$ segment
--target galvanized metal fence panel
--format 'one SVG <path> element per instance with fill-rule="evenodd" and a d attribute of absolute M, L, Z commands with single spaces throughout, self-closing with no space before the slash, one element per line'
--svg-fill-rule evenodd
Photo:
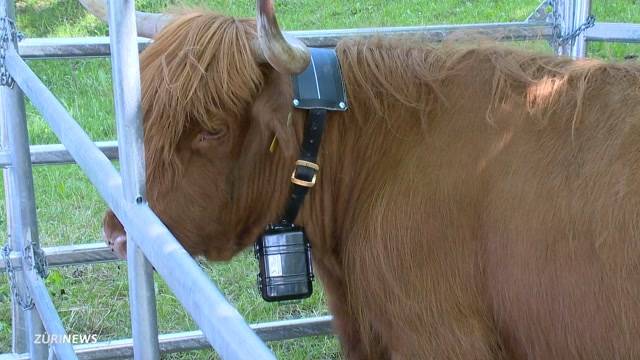
<path fill-rule="evenodd" d="M 111 45 L 111 57 L 114 97 L 121 172 L 124 198 L 132 206 L 145 205 L 145 165 L 141 105 L 140 70 L 136 37 L 135 8 L 134 0 L 110 1 L 108 12 Z M 140 248 L 136 245 L 137 239 L 129 235 L 127 241 L 127 254 L 129 295 L 134 352 L 136 359 L 157 359 L 160 355 L 158 340 L 157 320 L 155 290 L 153 279 L 153 269 Z"/>
<path fill-rule="evenodd" d="M 12 292 L 12 311 L 14 327 L 13 342 L 14 351 L 28 351 L 32 359 L 45 359 L 49 356 L 46 344 L 36 342 L 36 336 L 44 334 L 45 330 L 54 335 L 65 335 L 64 330 L 47 292 L 42 293 L 43 284 L 36 272 L 34 260 L 39 251 L 39 244 L 32 171 L 30 159 L 24 99 L 21 91 L 17 87 L 3 86 L 0 89 L 0 96 L 3 113 L 2 136 L 3 146 L 10 150 L 11 167 L 4 172 L 8 186 L 7 192 L 8 214 L 8 230 L 11 247 L 21 253 L 23 270 L 12 279 L 11 271 L 8 275 Z M 16 45 L 17 39 L 12 37 L 11 22 L 15 19 L 14 6 L 5 0 L 0 1 L 0 18 L 5 18 L 3 24 L 7 43 L 0 45 L 3 53 Z M 55 350 L 59 353 L 69 353 L 70 347 L 58 345 Z M 48 324 L 43 324 L 42 320 L 47 315 Z M 40 299 L 35 299 L 39 295 L 43 295 Z"/>
<path fill-rule="evenodd" d="M 9 49 L 5 60 L 6 65 L 16 82 L 40 112 L 106 202 L 122 222 L 129 234 L 143 250 L 157 271 L 165 280 L 178 299 L 203 331 L 212 345 L 223 358 L 244 359 L 268 359 L 274 357 L 266 347 L 249 328 L 237 311 L 228 303 L 195 262 L 146 204 L 132 204 L 124 199 L 122 179 L 111 163 L 89 138 L 79 125 L 75 122 L 60 103 L 24 62 L 14 49 Z M 196 288 L 200 296 L 192 296 Z"/>
<path fill-rule="evenodd" d="M 203 348 L 211 344 L 224 358 L 268 359 L 274 357 L 260 340 L 269 341 L 329 333 L 331 317 L 283 321 L 248 326 L 150 209 L 144 199 L 144 173 L 140 110 L 139 75 L 137 53 L 149 44 L 151 40 L 134 37 L 133 0 L 116 1 L 109 12 L 112 25 L 111 38 L 27 39 L 19 45 L 20 56 L 12 43 L 6 52 L 6 65 L 19 87 L 0 87 L 2 101 L 0 145 L 0 164 L 3 168 L 9 232 L 12 248 L 9 262 L 15 270 L 21 293 L 31 295 L 36 306 L 25 312 L 13 301 L 13 353 L 0 355 L 0 359 L 44 359 L 49 355 L 46 345 L 33 342 L 34 336 L 45 332 L 64 337 L 65 331 L 34 263 L 41 251 L 51 266 L 117 260 L 104 243 L 39 249 L 31 169 L 32 165 L 45 164 L 78 163 L 101 195 L 122 221 L 128 232 L 129 272 L 132 308 L 133 338 L 86 345 L 55 344 L 52 348 L 58 358 L 98 359 L 135 356 L 141 359 L 159 358 L 159 353 Z M 312 46 L 331 47 L 344 38 L 380 35 L 414 35 L 439 41 L 452 32 L 466 30 L 479 34 L 499 35 L 504 40 L 548 39 L 562 56 L 585 57 L 588 41 L 640 42 L 640 24 L 589 23 L 591 0 L 544 0 L 526 22 L 506 23 L 305 31 L 288 32 Z M 116 142 L 93 143 L 62 106 L 21 59 L 30 58 L 93 57 L 111 55 L 112 59 L 120 155 Z M 150 263 L 154 266 L 203 331 L 158 335 Z M 63 144 L 28 146 L 23 91 L 43 115 Z M 0 17 L 13 17 L 13 0 L 0 0 Z M 119 157 L 122 165 L 122 177 L 111 164 L 110 160 Z M 547 5 L 553 5 L 554 12 L 545 17 Z M 2 262 L 0 270 L 6 270 L 9 264 Z M 201 296 L 190 296 L 196 289 Z M 111 48 L 109 44 L 121 44 Z"/>

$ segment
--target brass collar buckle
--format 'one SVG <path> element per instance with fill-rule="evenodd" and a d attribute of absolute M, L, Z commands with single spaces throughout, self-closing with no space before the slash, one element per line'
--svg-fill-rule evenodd
<path fill-rule="evenodd" d="M 308 188 L 313 188 L 316 182 L 317 174 L 319 170 L 319 165 L 312 162 L 301 160 L 296 160 L 296 167 L 293 172 L 291 176 L 291 183 Z M 305 167 L 313 170 L 314 172 L 313 178 L 309 181 L 303 180 L 297 177 L 297 166 Z"/>

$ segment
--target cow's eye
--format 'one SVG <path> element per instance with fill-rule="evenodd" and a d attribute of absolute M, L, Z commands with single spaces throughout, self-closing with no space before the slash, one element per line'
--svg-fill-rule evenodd
<path fill-rule="evenodd" d="M 220 139 L 222 137 L 226 134 L 226 130 L 222 127 L 210 130 L 203 130 L 199 133 L 199 137 L 200 141 L 207 141 Z"/>

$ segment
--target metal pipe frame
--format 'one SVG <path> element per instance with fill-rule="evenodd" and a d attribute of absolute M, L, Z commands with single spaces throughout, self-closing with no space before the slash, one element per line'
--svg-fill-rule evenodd
<path fill-rule="evenodd" d="M 18 228 L 20 213 L 20 201 L 17 186 L 22 185 L 17 179 L 16 169 L 12 166 L 3 170 L 5 190 L 5 199 L 7 214 L 7 232 L 10 245 L 19 254 L 18 261 L 22 269 L 22 255 L 23 243 L 21 237 L 21 232 Z M 23 310 L 17 299 L 12 295 L 12 350 L 24 352 L 29 350 L 30 342 L 26 341 L 35 333 L 41 333 L 43 329 L 35 309 Z M 25 122 L 24 100 L 19 89 L 0 88 L 0 97 L 3 113 L 1 117 L 3 121 L 2 128 L 2 148 L 11 149 L 16 144 L 11 144 L 11 137 L 14 131 L 9 130 L 9 120 Z M 25 274 L 18 272 L 15 276 L 17 291 L 24 295 L 28 292 L 25 283 Z M 13 163 L 10 156 L 8 162 Z M 36 349 L 31 349 L 36 352 Z"/>
<path fill-rule="evenodd" d="M 39 249 L 39 243 L 32 172 L 30 161 L 29 146 L 24 99 L 22 92 L 15 86 L 11 88 L 5 86 L 0 88 L 0 101 L 3 113 L 2 136 L 3 144 L 10 152 L 10 159 L 12 166 L 4 171 L 7 196 L 6 200 L 8 213 L 8 231 L 12 248 L 22 253 L 22 262 L 24 270 L 15 277 L 16 282 L 14 285 L 25 299 L 32 297 L 33 273 L 32 269 L 27 263 L 25 257 L 29 252 L 33 259 L 33 251 Z M 44 326 L 38 312 L 46 309 L 33 307 L 24 310 L 16 297 L 12 293 L 12 314 L 14 322 L 12 337 L 12 349 L 17 350 L 28 351 L 32 359 L 46 359 L 48 355 L 48 347 L 43 344 L 35 344 L 35 337 L 44 333 Z M 6 17 L 15 20 L 15 8 L 13 2 L 9 0 L 0 0 L 0 17 Z M 6 45 L 11 48 L 16 46 L 16 42 Z"/>
<path fill-rule="evenodd" d="M 276 341 L 285 340 L 308 336 L 330 335 L 332 330 L 332 316 L 325 316 L 311 319 L 289 320 L 255 324 L 250 326 L 263 341 Z M 130 358 L 132 354 L 132 338 L 99 343 L 79 345 L 75 347 L 79 359 L 90 360 L 125 358 Z M 160 352 L 164 354 L 211 348 L 200 330 L 170 334 L 159 335 Z"/>
<path fill-rule="evenodd" d="M 74 164 L 75 162 L 73 158 L 62 144 L 53 144 L 49 145 L 34 145 L 30 146 L 31 161 L 33 165 L 51 165 Z M 110 160 L 118 160 L 118 146 L 116 141 L 106 141 L 102 142 L 96 142 L 95 144 Z M 0 150 L 0 167 L 7 167 L 11 165 L 10 152 L 6 150 Z"/>
<path fill-rule="evenodd" d="M 38 59 L 73 58 L 96 57 L 106 57 L 110 56 L 110 42 L 109 37 L 70 37 L 66 38 L 26 38 L 18 44 L 19 52 L 24 59 Z M 151 43 L 151 39 L 137 37 L 138 51 L 142 51 L 147 46 Z"/>
<path fill-rule="evenodd" d="M 421 35 L 437 42 L 453 32 L 466 30 L 495 36 L 496 32 L 501 33 L 502 40 L 525 40 L 548 39 L 552 37 L 551 24 L 535 22 L 508 23 L 357 29 L 308 31 L 294 31 L 289 34 L 300 38 L 310 46 L 323 47 L 333 47 L 342 39 L 353 37 L 367 37 L 379 35 Z M 27 39 L 19 44 L 20 53 L 26 58 L 34 59 L 51 58 L 103 57 L 111 54 L 109 38 L 90 38 Z M 141 231 L 134 227 L 133 236 L 148 235 L 163 239 L 164 251 L 154 251 L 153 257 L 156 261 L 169 254 L 178 253 L 181 263 L 189 264 L 184 252 L 145 204 L 134 210 L 125 197 L 122 188 L 108 196 L 107 203 L 120 205 L 113 207 L 118 215 L 138 216 L 142 214 L 144 219 L 151 219 L 152 231 Z M 281 322 L 261 324 L 251 326 L 264 341 L 279 340 L 330 333 L 330 317 Z M 116 256 L 103 244 L 88 244 L 43 249 L 51 266 L 56 266 L 117 260 Z M 577 39 L 577 45 L 567 49 L 574 56 L 581 56 L 586 50 L 586 41 L 629 42 L 640 43 L 640 24 L 598 23 Z M 224 340 L 211 341 L 211 335 L 206 336 L 200 331 L 159 335 L 159 346 L 162 353 L 204 348 L 208 347 L 207 336 L 215 348 L 224 347 L 223 357 L 238 350 L 226 348 Z M 50 333 L 64 334 L 64 329 L 49 297 L 45 285 L 33 269 L 17 275 L 25 275 L 19 280 L 26 284 L 36 301 L 36 308 L 43 312 Z M 125 339 L 103 343 L 80 345 L 73 348 L 82 359 L 98 359 L 116 356 L 131 357 L 134 353 L 134 339 Z M 74 163 L 73 151 L 67 151 L 64 145 L 37 145 L 30 148 L 31 156 L 23 156 L 21 161 L 31 158 L 32 165 Z M 590 0 L 557 0 L 565 25 L 574 28 L 580 25 L 590 13 Z M 44 358 L 42 349 L 35 350 L 35 357 L 25 353 L 27 344 L 21 333 L 26 333 L 24 321 L 14 307 L 14 331 L 13 354 L 1 354 L 0 359 Z M 10 156 L 14 153 L 6 148 L 8 137 L 3 126 L 0 156 L 0 166 L 4 167 L 8 223 L 11 224 L 11 200 L 14 181 L 10 181 L 13 161 Z M 78 162 L 82 167 L 94 168 L 86 164 L 87 159 L 99 157 L 103 166 L 106 159 L 118 159 L 116 142 L 102 142 L 91 147 L 91 155 Z M 236 321 L 239 317 L 235 310 L 222 300 L 222 305 L 216 309 L 216 320 L 234 318 L 233 330 L 244 332 L 243 321 Z M 5 104 L 13 97 L 24 106 L 20 89 L 9 90 L 19 95 L 7 95 L 8 90 L 1 88 L 4 114 L 0 113 L 0 121 L 17 106 Z M 124 180 L 114 175 L 115 169 L 111 168 L 106 181 L 94 181 L 100 192 L 110 191 Z M 19 250 L 11 253 L 11 261 L 16 269 L 22 269 L 23 256 Z M 150 44 L 150 39 L 138 38 L 133 41 L 133 47 L 140 51 Z M 14 51 L 13 55 L 18 72 L 29 69 Z M 219 303 L 220 297 L 215 288 L 209 283 L 202 291 L 214 293 L 215 303 Z M 74 355 L 66 354 L 71 346 L 55 346 L 57 356 Z M 48 98 L 39 104 L 55 113 L 65 110 L 47 105 Z M 9 0 L 0 0 L 0 17 L 4 9 L 14 10 L 8 5 Z M 37 78 L 32 74 L 28 74 L 20 83 L 24 85 Z M 124 226 L 139 225 L 145 221 L 126 221 Z M 31 90 L 38 94 L 44 85 L 38 83 Z M 216 335 L 220 330 L 206 327 L 205 332 Z M 27 322 L 41 322 L 37 314 L 35 318 L 27 316 Z M 204 279 L 198 274 L 192 284 L 200 284 Z M 144 249 L 156 240 L 142 240 Z M 224 336 L 225 340 L 238 340 L 233 331 L 233 336 Z M 57 126 L 59 130 L 67 128 L 61 121 Z M 12 240 L 17 237 L 8 229 Z M 98 157 L 99 150 L 107 156 Z M 5 264 L 0 264 L 0 270 L 5 270 Z M 244 354 L 247 346 L 238 351 Z M 195 309 L 203 305 L 195 302 Z M 88 141 L 78 141 L 86 146 Z M 193 317 L 195 312 L 187 308 Z M 185 301 L 193 306 L 194 301 Z M 75 147 L 75 153 L 82 145 Z M 567 26 L 562 33 L 569 31 Z"/>
<path fill-rule="evenodd" d="M 361 36 L 368 36 L 419 35 L 428 37 L 437 41 L 454 32 L 463 31 L 468 31 L 487 34 L 492 37 L 497 32 L 503 34 L 502 40 L 551 40 L 552 32 L 551 25 L 543 22 L 514 22 L 508 23 L 456 25 L 400 27 L 323 30 L 299 31 L 291 31 L 286 34 L 298 37 L 309 46 L 318 47 L 334 47 L 340 40 Z M 90 57 L 105 57 L 110 56 L 109 37 L 81 37 L 79 38 L 28 38 L 19 43 L 19 52 L 24 59 L 77 58 Z M 636 43 L 640 42 L 640 24 L 624 23 L 597 23 L 594 28 L 586 31 L 588 41 L 621 42 Z M 138 37 L 138 51 L 141 51 L 151 43 L 150 39 Z"/>
<path fill-rule="evenodd" d="M 574 7 L 574 19 L 573 28 L 576 29 L 586 22 L 588 17 L 591 15 L 591 0 L 575 0 Z M 588 45 L 585 31 L 577 36 L 571 50 L 571 56 L 575 58 L 585 58 L 587 54 L 587 49 Z"/>
<path fill-rule="evenodd" d="M 324 316 L 311 319 L 299 319 L 269 322 L 256 324 L 250 326 L 263 341 L 277 341 L 293 339 L 300 337 L 330 335 L 332 331 L 332 316 Z M 94 360 L 128 358 L 133 357 L 133 339 L 122 339 L 89 344 L 76 345 L 74 349 L 79 359 L 84 360 Z M 211 348 L 201 331 L 189 331 L 177 333 L 159 335 L 160 352 L 164 354 Z M 28 354 L 12 354 L 5 357 L 0 354 L 0 360 L 29 360 Z"/>
<path fill-rule="evenodd" d="M 110 42 L 117 46 L 111 46 L 111 56 L 114 99 L 119 149 L 123 193 L 125 200 L 133 206 L 145 204 L 145 166 L 141 106 L 140 68 L 136 35 L 135 5 L 134 0 L 123 0 L 108 2 L 108 18 L 110 33 Z M 159 359 L 160 355 L 158 340 L 158 334 L 155 289 L 153 278 L 153 269 L 141 249 L 137 246 L 134 238 L 128 235 L 127 252 L 129 294 L 134 356 L 136 360 Z"/>
<path fill-rule="evenodd" d="M 636 43 L 640 43 L 640 24 L 620 23 L 608 23 L 596 22 L 594 27 L 586 31 L 586 40 L 589 41 L 615 42 Z"/>
<path fill-rule="evenodd" d="M 30 99 L 35 108 L 39 110 L 52 129 L 83 170 L 103 198 L 129 231 L 129 235 L 143 250 L 152 264 L 199 326 L 211 344 L 223 358 L 244 359 L 274 359 L 273 355 L 265 345 L 251 330 L 235 308 L 228 303 L 219 291 L 202 271 L 197 264 L 146 204 L 133 205 L 125 199 L 122 186 L 122 179 L 111 163 L 89 138 L 54 96 L 23 61 L 14 49 L 9 49 L 6 55 L 5 64 L 15 81 Z M 196 291 L 200 296 L 192 296 Z"/>
<path fill-rule="evenodd" d="M 26 338 L 27 332 L 25 314 L 17 303 L 17 299 L 12 294 L 11 299 L 12 325 L 12 351 L 21 353 L 27 351 L 27 345 Z M 19 249 L 20 244 L 17 243 L 17 238 L 12 237 L 12 217 L 14 212 L 11 199 L 13 198 L 12 191 L 12 183 L 9 179 L 13 177 L 11 169 L 3 168 L 3 177 L 6 213 L 7 235 L 12 249 Z M 7 163 L 11 165 L 11 159 L 8 154 L 8 137 L 6 125 L 6 119 L 12 116 L 16 116 L 14 113 L 21 110 L 4 103 L 0 101 L 2 108 L 0 112 L 0 146 L 3 150 L 3 152 L 7 151 Z M 18 291 L 25 291 L 23 275 L 20 271 L 15 274 Z M 13 263 L 14 267 L 19 264 L 20 268 L 22 264 L 22 252 L 11 252 L 16 255 L 16 261 Z M 8 90 L 0 88 L 0 99 L 10 99 L 11 95 L 8 94 Z M 17 94 L 12 96 L 20 98 L 22 94 Z"/>
<path fill-rule="evenodd" d="M 49 292 L 41 277 L 32 269 L 23 271 L 26 276 L 26 283 L 39 315 L 43 326 L 50 338 L 65 339 L 67 335 L 64 327 L 56 309 L 49 295 Z M 52 349 L 56 357 L 60 359 L 70 360 L 77 359 L 72 344 L 59 339 L 59 341 L 52 341 Z M 37 343 L 32 336 L 31 347 L 39 349 L 35 352 L 31 350 L 31 359 L 49 359 L 49 354 L 47 347 L 43 340 Z M 43 331 L 37 334 L 43 334 Z"/>
<path fill-rule="evenodd" d="M 586 30 L 578 35 L 574 40 L 563 45 L 556 50 L 559 55 L 570 56 L 574 58 L 583 58 L 587 56 L 588 46 L 589 41 L 627 42 L 631 43 L 636 42 L 640 42 L 640 25 L 636 24 L 608 23 L 596 23 L 594 27 Z M 591 0 L 555 0 L 554 12 L 560 23 L 561 36 L 566 36 L 572 33 L 587 21 L 592 9 Z"/>
<path fill-rule="evenodd" d="M 499 35 L 500 39 L 507 41 L 514 40 L 541 40 L 550 39 L 552 34 L 550 24 L 543 22 L 520 22 L 458 25 L 442 25 L 395 27 L 318 30 L 300 31 L 290 31 L 286 34 L 299 38 L 309 46 L 314 47 L 335 47 L 338 42 L 344 39 L 357 37 L 390 36 L 406 35 L 411 36 L 421 36 L 438 42 L 451 33 L 463 31 L 468 31 L 493 37 Z M 105 37 L 87 37 L 85 38 L 54 38 L 50 39 L 36 38 L 28 38 L 19 43 L 19 51 L 22 57 L 26 59 L 68 58 L 91 57 L 104 57 L 110 55 L 109 38 Z M 150 44 L 151 40 L 144 38 L 137 38 L 138 47 L 140 51 Z"/>
<path fill-rule="evenodd" d="M 574 28 L 574 11 L 573 13 L 574 7 L 573 6 L 575 0 L 555 0 L 554 4 L 553 11 L 557 21 L 559 21 L 560 36 L 564 36 L 572 32 Z M 571 44 L 564 44 L 559 46 L 555 49 L 557 54 L 561 56 L 570 56 L 571 50 Z M 558 39 L 551 39 L 554 40 L 560 40 Z"/>
<path fill-rule="evenodd" d="M 121 260 L 117 256 L 104 242 L 97 243 L 51 247 L 42 248 L 49 267 L 54 267 L 94 263 L 118 261 Z M 17 251 L 12 251 L 9 257 L 12 265 L 15 270 L 22 270 L 21 253 Z M 0 262 L 0 272 L 6 271 L 6 263 Z"/>
<path fill-rule="evenodd" d="M 468 31 L 491 34 L 495 31 L 503 33 L 503 40 L 549 40 L 552 36 L 550 24 L 545 23 L 516 22 L 508 23 L 457 25 L 402 27 L 348 29 L 299 31 L 291 31 L 285 33 L 302 39 L 308 46 L 321 47 L 334 47 L 341 40 L 354 37 L 380 35 L 384 36 L 420 34 L 438 40 L 451 33 L 461 31 Z M 81 37 L 79 38 L 28 38 L 19 43 L 19 52 L 24 59 L 82 58 L 87 57 L 105 57 L 110 56 L 109 37 Z M 597 23 L 594 28 L 587 30 L 587 41 L 622 42 L 635 43 L 640 42 L 640 24 L 624 23 Z M 151 43 L 151 39 L 137 38 L 139 52 Z"/>
<path fill-rule="evenodd" d="M 31 161 L 23 93 L 17 88 L 2 87 L 2 97 L 3 119 L 5 119 L 4 132 L 12 166 L 7 170 L 9 190 L 10 227 L 12 245 L 22 253 L 22 271 L 19 280 L 23 283 L 17 288 L 27 287 L 24 293 L 36 306 L 23 311 L 24 320 L 27 336 L 22 340 L 18 338 L 13 341 L 16 348 L 24 347 L 23 341 L 29 340 L 28 348 L 31 359 L 47 359 L 50 355 L 49 347 L 44 341 L 36 341 L 38 335 L 42 335 L 46 332 L 51 335 L 62 339 L 67 334 L 41 277 L 42 270 L 37 267 L 40 252 Z M 55 342 L 52 345 L 53 354 L 61 358 L 70 359 L 76 358 L 73 348 L 69 343 Z M 0 3 L 0 16 L 13 16 L 13 7 L 8 1 L 4 0 Z M 8 44 L 9 50 L 14 51 L 15 44 Z M 12 301 L 13 306 L 18 305 L 15 297 Z M 18 328 L 17 336 L 22 336 Z"/>

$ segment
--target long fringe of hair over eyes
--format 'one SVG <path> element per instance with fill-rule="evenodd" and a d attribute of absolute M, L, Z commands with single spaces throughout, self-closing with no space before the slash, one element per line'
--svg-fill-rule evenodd
<path fill-rule="evenodd" d="M 165 28 L 141 56 L 142 100 L 144 123 L 147 171 L 147 178 L 165 185 L 175 180 L 181 172 L 181 164 L 175 155 L 180 138 L 186 130 L 197 125 L 213 132 L 220 124 L 223 117 L 240 117 L 262 86 L 263 75 L 252 51 L 252 42 L 256 35 L 255 21 L 222 16 L 212 13 L 194 13 L 185 15 Z"/>

